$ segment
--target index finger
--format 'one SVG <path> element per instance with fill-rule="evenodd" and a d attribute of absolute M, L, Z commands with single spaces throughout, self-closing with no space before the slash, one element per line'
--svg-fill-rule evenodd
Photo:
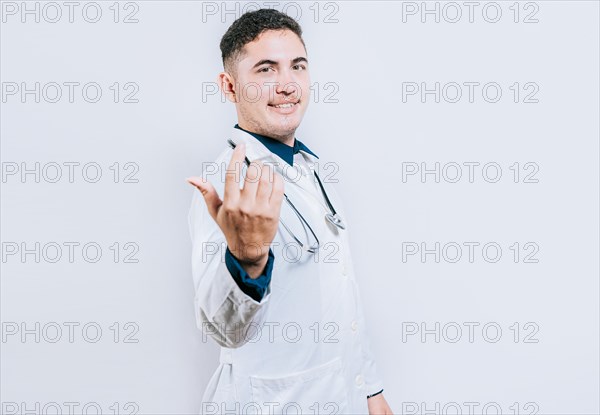
<path fill-rule="evenodd" d="M 272 189 L 269 201 L 270 204 L 275 206 L 279 209 L 281 205 L 282 201 L 284 197 L 284 181 L 281 175 L 274 171 L 271 173 L 273 174 L 272 179 L 273 177 Z"/>
<path fill-rule="evenodd" d="M 240 196 L 240 185 L 243 165 L 245 158 L 245 143 L 240 143 L 235 148 L 226 171 L 224 189 L 224 200 L 227 199 L 233 201 L 237 201 Z"/>

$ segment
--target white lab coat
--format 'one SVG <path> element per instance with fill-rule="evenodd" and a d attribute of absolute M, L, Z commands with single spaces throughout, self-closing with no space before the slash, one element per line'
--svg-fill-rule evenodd
<path fill-rule="evenodd" d="M 245 142 L 247 159 L 275 163 L 277 172 L 284 176 L 285 192 L 313 229 L 320 241 L 321 247 L 317 254 L 301 252 L 298 245 L 281 224 L 271 245 L 275 258 L 271 281 L 262 300 L 257 302 L 241 290 L 231 276 L 224 261 L 226 243 L 223 233 L 209 214 L 202 196 L 195 188 L 189 215 L 190 235 L 192 239 L 192 267 L 195 290 L 195 309 L 198 328 L 220 345 L 220 363 L 203 394 L 201 414 L 230 413 L 254 414 L 295 413 L 368 414 L 367 396 L 380 391 L 383 387 L 370 346 L 348 242 L 348 222 L 344 231 L 326 222 L 327 205 L 311 169 L 316 168 L 334 208 L 346 220 L 342 203 L 328 178 L 334 169 L 303 150 L 294 155 L 294 167 L 290 166 L 251 135 L 234 127 L 228 137 L 236 143 Z M 229 147 L 215 160 L 216 173 L 205 176 L 215 187 L 222 199 L 223 195 L 225 172 L 233 151 Z M 303 243 L 308 239 L 299 220 L 284 200 L 281 207 L 281 217 Z"/>

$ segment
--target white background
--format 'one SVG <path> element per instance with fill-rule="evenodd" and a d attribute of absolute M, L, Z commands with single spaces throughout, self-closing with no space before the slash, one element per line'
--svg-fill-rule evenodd
<path fill-rule="evenodd" d="M 466 3 L 376 2 L 276 3 L 302 25 L 310 63 L 314 98 L 296 135 L 323 160 L 338 163 L 338 190 L 346 203 L 355 264 L 374 350 L 384 381 L 384 394 L 395 413 L 455 413 L 451 406 L 491 413 L 590 414 L 599 414 L 598 156 L 599 152 L 599 4 L 594 1 L 544 1 L 536 2 L 477 2 L 470 19 Z M 1 119 L 2 186 L 1 399 L 6 414 L 12 402 L 40 412 L 54 401 L 68 414 L 65 402 L 76 402 L 75 413 L 94 402 L 107 413 L 198 413 L 201 395 L 218 362 L 217 343 L 203 337 L 195 325 L 187 216 L 193 190 L 183 179 L 197 174 L 224 149 L 227 132 L 236 122 L 234 107 L 219 95 L 210 95 L 221 67 L 220 38 L 246 5 L 241 3 L 141 1 L 129 3 L 97 2 L 103 14 L 97 23 L 88 23 L 81 12 L 88 3 L 79 1 L 70 23 L 67 6 L 58 1 L 63 17 L 51 24 L 56 12 L 39 1 L 40 23 L 33 14 L 22 17 L 22 2 L 2 2 L 1 77 L 3 89 L 56 82 L 64 87 L 58 103 L 18 94 L 2 96 Z M 81 247 L 91 241 L 102 247 L 102 258 L 93 264 L 82 258 Z M 103 95 L 96 104 L 82 98 L 81 84 L 98 82 Z M 96 184 L 85 181 L 81 168 L 87 163 L 99 163 L 103 175 Z M 439 242 L 439 263 L 432 254 L 403 256 L 408 242 L 433 250 Z M 410 83 L 432 89 L 440 82 L 439 103 L 434 94 L 402 95 Z M 412 165 L 433 169 L 439 162 L 441 177 L 402 174 Z M 489 242 L 503 249 L 497 262 L 487 262 L 480 248 Z M 39 241 L 41 257 L 6 254 L 11 247 L 33 249 Z M 38 161 L 41 176 L 8 174 L 14 166 L 33 169 Z M 103 329 L 97 343 L 82 334 L 84 324 Z M 123 103 L 128 81 L 137 85 L 136 103 Z M 482 95 L 483 84 L 497 83 L 503 95 L 493 104 L 493 89 Z M 63 247 L 62 258 L 53 264 L 43 254 L 54 257 L 53 243 Z M 63 167 L 61 180 L 50 184 L 54 162 Z M 72 104 L 63 82 L 79 82 Z M 71 264 L 65 242 L 79 243 Z M 465 82 L 479 82 L 470 103 Z M 481 170 L 486 163 L 501 168 L 502 176 L 493 184 L 496 169 Z M 125 263 L 122 257 L 136 246 L 135 263 Z M 130 161 L 137 183 L 124 183 Z M 67 162 L 80 163 L 70 184 Z M 478 243 L 471 263 L 468 256 L 467 242 Z M 413 328 L 433 330 L 424 337 L 406 331 Z M 462 177 L 454 184 L 454 163 L 462 167 Z M 454 104 L 455 83 L 461 86 L 462 97 Z M 115 104 L 112 86 L 117 81 L 121 92 Z M 65 322 L 76 324 L 72 343 Z M 453 264 L 456 244 L 462 248 L 462 257 Z M 62 337 L 53 344 L 56 326 L 62 327 Z M 477 163 L 471 183 L 467 163 Z M 120 243 L 118 263 L 110 246 Z M 116 184 L 112 167 L 116 161 L 120 174 Z M 96 9 L 87 5 L 88 19 L 94 19 Z M 468 324 L 474 325 L 473 341 L 469 340 Z M 454 342 L 457 326 L 462 328 L 462 337 Z M 515 104 L 514 83 L 521 92 Z M 422 15 L 423 7 L 439 13 Z M 138 23 L 123 23 L 127 15 Z M 515 242 L 520 255 L 515 263 Z M 22 327 L 32 331 L 21 337 Z"/>

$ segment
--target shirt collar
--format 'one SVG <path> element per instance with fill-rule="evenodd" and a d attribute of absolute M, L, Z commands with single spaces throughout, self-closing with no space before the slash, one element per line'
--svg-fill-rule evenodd
<path fill-rule="evenodd" d="M 293 159 L 295 154 L 301 151 L 308 153 L 317 158 L 319 157 L 315 154 L 305 145 L 299 140 L 295 138 L 293 147 L 285 144 L 273 138 L 245 130 L 236 123 L 234 127 L 250 134 L 262 143 L 267 149 L 281 158 L 291 166 L 293 166 Z"/>

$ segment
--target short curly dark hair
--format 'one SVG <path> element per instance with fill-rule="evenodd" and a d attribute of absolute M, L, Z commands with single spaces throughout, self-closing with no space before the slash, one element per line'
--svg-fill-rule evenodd
<path fill-rule="evenodd" d="M 222 38 L 220 44 L 224 70 L 235 76 L 236 72 L 237 64 L 243 55 L 245 45 L 253 41 L 263 32 L 269 30 L 290 30 L 298 36 L 306 50 L 306 46 L 302 38 L 302 30 L 300 25 L 294 19 L 283 13 L 273 9 L 261 9 L 245 13 L 234 21 Z"/>

